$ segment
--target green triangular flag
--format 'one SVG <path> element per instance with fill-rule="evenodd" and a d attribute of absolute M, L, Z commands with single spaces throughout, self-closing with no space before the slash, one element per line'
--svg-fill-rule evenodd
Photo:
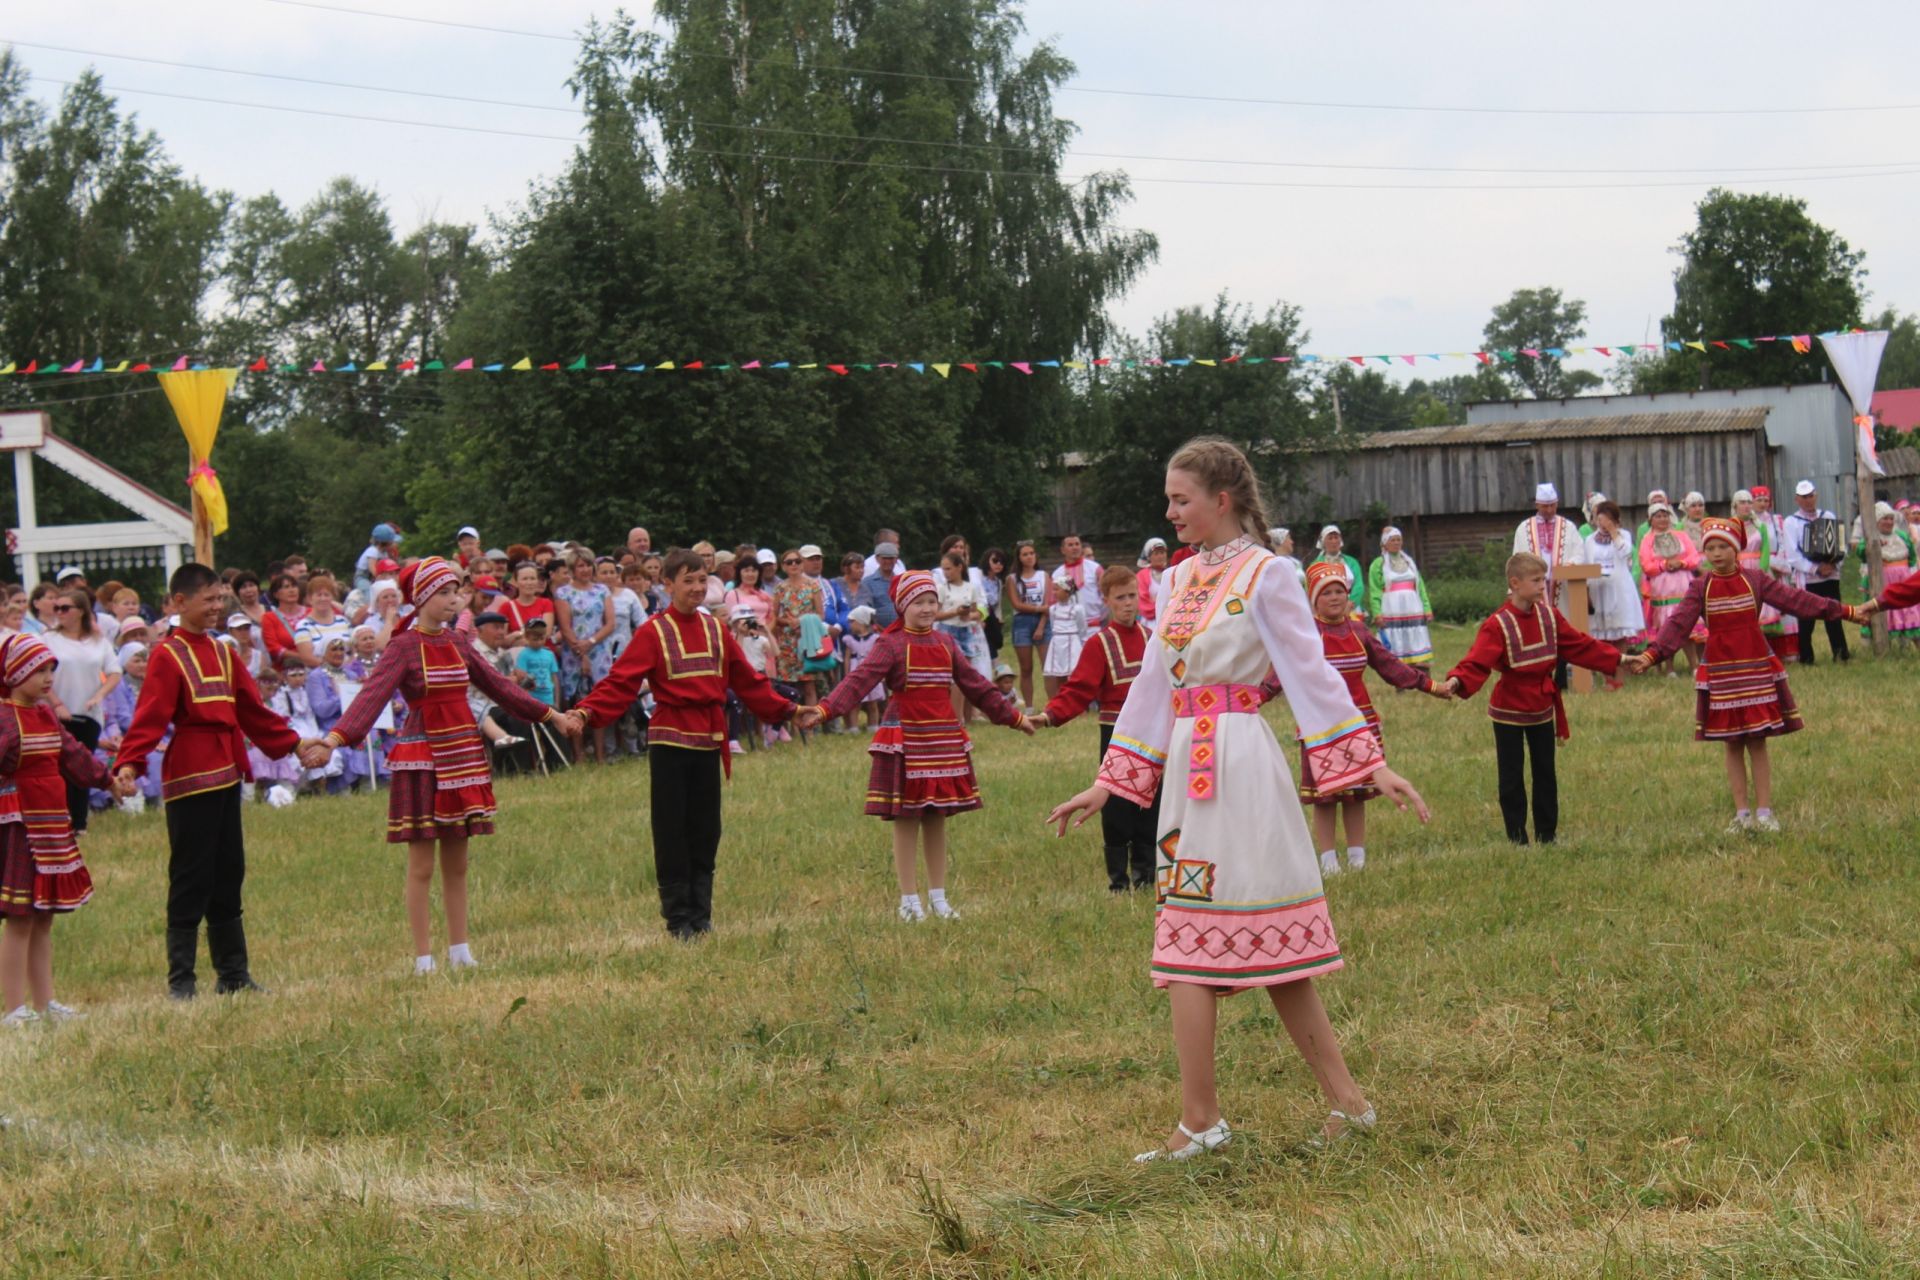
<path fill-rule="evenodd" d="M 1504 350 L 1495 352 L 1501 360 L 1508 363 L 1512 363 L 1516 362 L 1517 358 L 1516 352 L 1512 350 Z"/>
<path fill-rule="evenodd" d="M 1746 350 L 1751 350 L 1755 349 L 1755 344 L 1753 340 L 1742 338 L 1729 339 L 1732 344 L 1740 347 Z"/>
<path fill-rule="evenodd" d="M 586 358 L 583 354 L 574 362 L 566 366 L 566 371 L 583 371 L 587 369 L 587 363 Z"/>
<path fill-rule="evenodd" d="M 445 367 L 442 361 L 436 359 L 429 361 L 422 367 L 423 371 L 444 371 Z"/>
<path fill-rule="evenodd" d="M 998 361 L 986 361 L 985 364 L 989 367 L 997 369 L 1004 369 L 1006 366 L 1004 362 Z"/>

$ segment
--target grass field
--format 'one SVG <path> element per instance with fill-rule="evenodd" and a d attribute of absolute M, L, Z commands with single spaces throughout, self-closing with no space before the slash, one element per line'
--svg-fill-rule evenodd
<path fill-rule="evenodd" d="M 669 943 L 655 913 L 643 767 L 582 770 L 551 784 L 503 783 L 501 833 L 478 847 L 475 876 L 476 974 L 410 978 L 398 855 L 379 843 L 383 797 L 249 811 L 248 922 L 263 999 L 162 999 L 163 823 L 108 815 L 87 842 L 97 899 L 55 932 L 60 992 L 92 1019 L 0 1037 L 0 1183 L 10 1209 L 3 1272 L 31 1276 L 1524 1276 L 1910 1276 L 1920 1272 L 1920 878 L 1913 813 L 1920 660 L 1821 668 L 1794 680 L 1810 729 L 1776 747 L 1781 838 L 1729 838 L 1720 749 L 1691 742 L 1691 683 L 1657 678 L 1574 701 L 1575 738 L 1562 752 L 1563 843 L 1517 851 L 1500 840 L 1485 707 L 1382 694 L 1390 758 L 1433 802 L 1431 827 L 1376 809 L 1369 870 L 1328 885 L 1349 968 L 1321 984 L 1352 1064 L 1382 1113 L 1377 1137 L 1309 1151 L 1322 1104 L 1263 999 L 1232 1000 L 1221 1029 L 1222 1098 L 1241 1136 L 1225 1154 L 1180 1166 L 1130 1167 L 1178 1115 L 1166 1005 L 1145 974 L 1152 903 L 1106 894 L 1096 834 L 1047 838 L 1040 817 L 1092 775 L 1095 730 L 1083 724 L 1030 741 L 985 728 L 977 754 L 989 808 L 954 825 L 956 925 L 899 926 L 881 824 L 857 817 L 866 757 L 852 738 L 747 758 L 728 791 L 715 940 L 692 948 Z M 1450 660 L 1467 636 L 1449 627 L 1437 639 Z"/>

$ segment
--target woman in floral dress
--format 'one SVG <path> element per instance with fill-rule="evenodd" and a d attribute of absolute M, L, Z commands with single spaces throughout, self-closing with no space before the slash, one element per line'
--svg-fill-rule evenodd
<path fill-rule="evenodd" d="M 786 550 L 780 557 L 781 578 L 773 593 L 774 635 L 777 647 L 777 680 L 798 686 L 801 692 L 800 705 L 807 706 L 817 703 L 815 675 L 802 667 L 806 656 L 801 649 L 802 619 L 807 614 L 825 617 L 826 596 L 823 584 L 805 574 L 799 550 Z"/>
<path fill-rule="evenodd" d="M 591 552 L 580 548 L 569 557 L 570 579 L 554 588 L 555 609 L 561 642 L 559 649 L 562 691 L 567 706 L 584 699 L 595 685 L 607 676 L 614 658 L 612 638 L 615 622 L 611 592 L 594 578 L 595 562 Z M 598 761 L 606 759 L 602 732 L 591 734 L 585 748 Z"/>

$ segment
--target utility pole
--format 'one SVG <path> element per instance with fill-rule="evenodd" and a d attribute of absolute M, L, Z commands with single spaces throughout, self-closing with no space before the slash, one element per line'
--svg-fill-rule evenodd
<path fill-rule="evenodd" d="M 1344 434 L 1341 403 L 1337 386 L 1330 386 L 1332 409 L 1335 420 L 1337 433 Z"/>

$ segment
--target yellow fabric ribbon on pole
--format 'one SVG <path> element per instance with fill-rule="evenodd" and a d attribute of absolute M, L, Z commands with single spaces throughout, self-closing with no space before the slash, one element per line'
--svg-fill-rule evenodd
<path fill-rule="evenodd" d="M 228 527 L 227 503 L 219 478 L 210 464 L 210 455 L 216 439 L 226 398 L 240 371 L 236 368 L 161 373 L 157 376 L 189 444 L 192 462 L 188 482 L 214 535 L 224 534 Z"/>

